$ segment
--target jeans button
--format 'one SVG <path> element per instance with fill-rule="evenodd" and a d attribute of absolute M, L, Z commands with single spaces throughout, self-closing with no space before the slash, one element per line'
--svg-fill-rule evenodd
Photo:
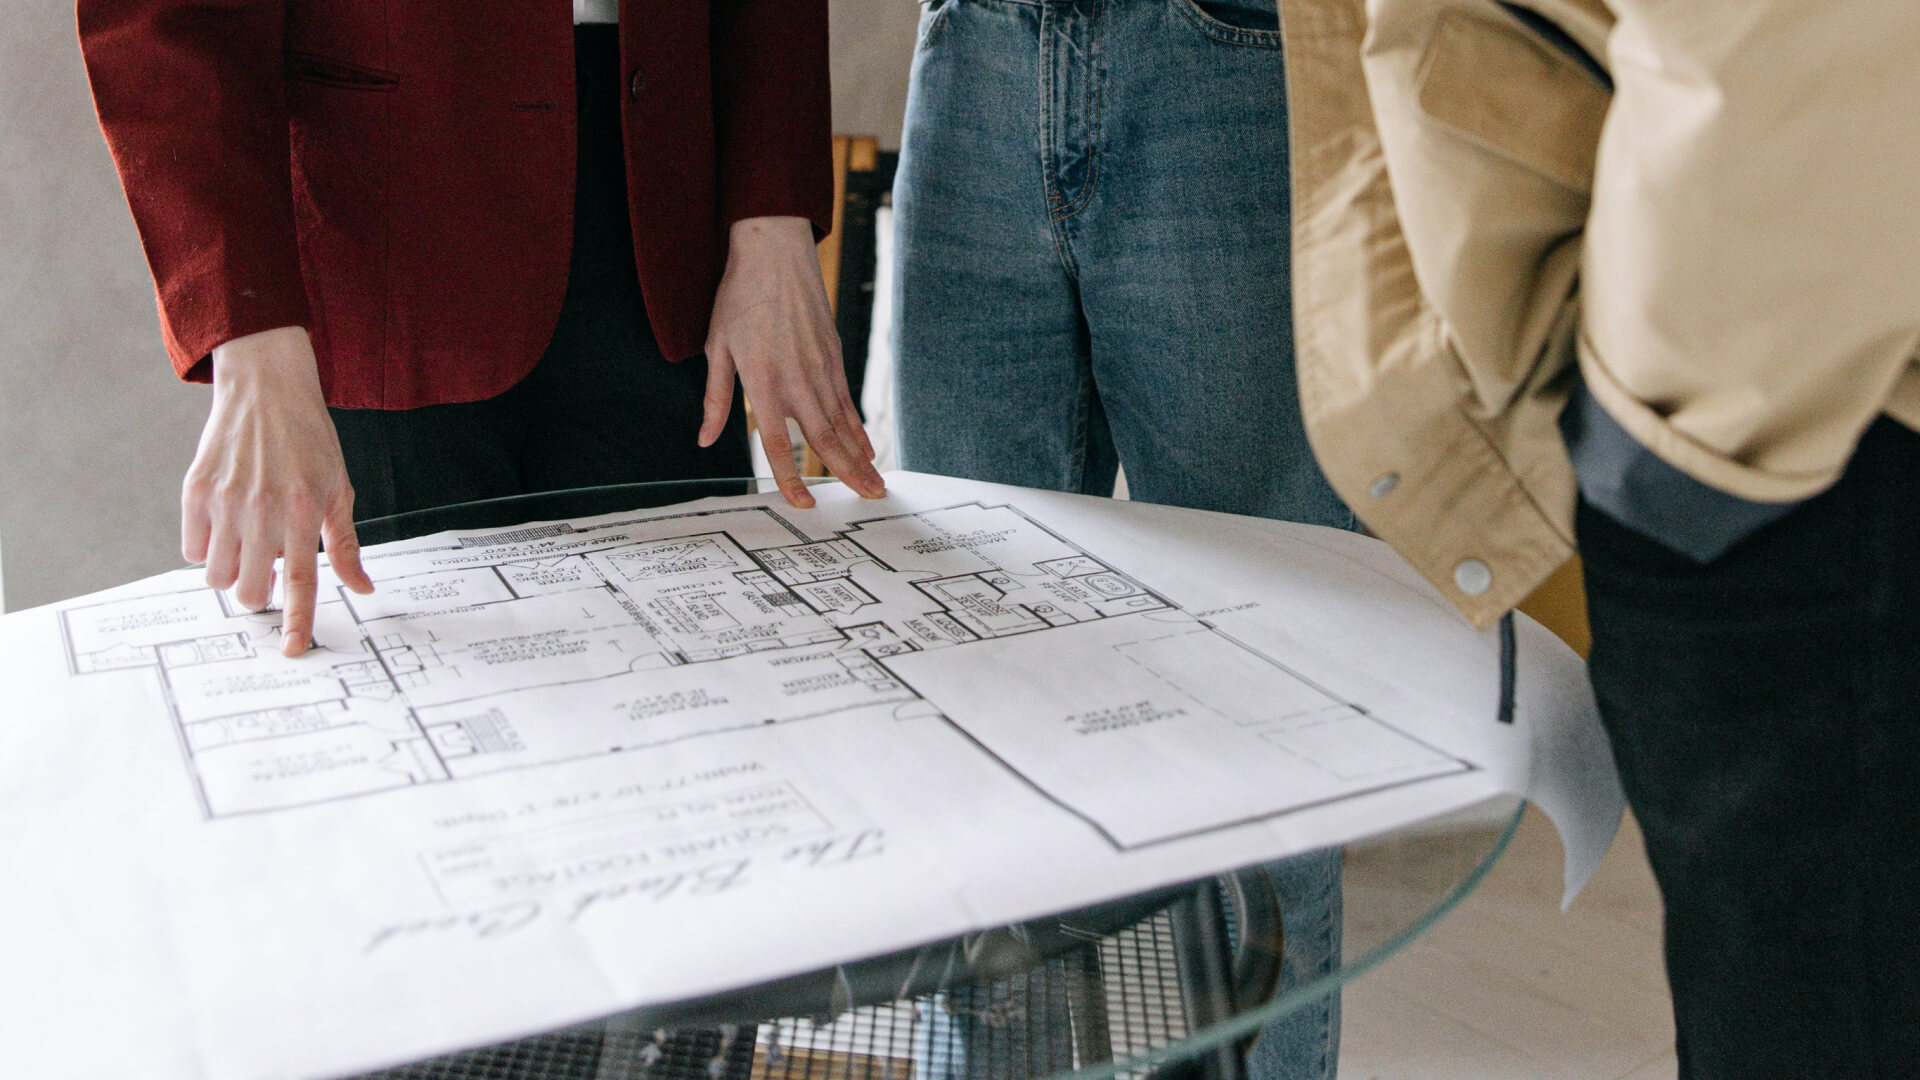
<path fill-rule="evenodd" d="M 645 79 L 643 70 L 636 66 L 632 71 L 628 83 L 629 100 L 637 101 L 645 87 Z"/>

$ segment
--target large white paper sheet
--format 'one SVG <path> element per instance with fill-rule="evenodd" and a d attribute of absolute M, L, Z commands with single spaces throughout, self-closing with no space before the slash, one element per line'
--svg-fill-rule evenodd
<path fill-rule="evenodd" d="M 1600 859 L 1622 804 L 1578 658 L 1533 623 L 1520 624 L 1514 723 L 1499 723 L 1499 640 L 1468 628 L 1382 544 L 1331 530 L 894 473 L 888 500 L 869 503 L 827 486 L 810 512 L 758 495 L 368 549 L 377 594 L 361 598 L 326 581 L 311 654 L 280 658 L 276 614 L 241 612 L 189 570 L 0 620 L 0 919 L 0 1040 L 19 1075 L 240 1079 L 334 1076 L 793 974 L 1377 833 L 1511 791 L 1541 802 L 1568 837 L 1570 891 Z"/>

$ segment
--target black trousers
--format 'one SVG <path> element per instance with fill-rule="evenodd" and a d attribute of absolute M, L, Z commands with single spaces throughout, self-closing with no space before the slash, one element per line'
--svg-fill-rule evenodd
<path fill-rule="evenodd" d="M 701 357 L 672 364 L 661 354 L 647 320 L 638 280 L 631 231 L 620 112 L 621 84 L 617 29 L 609 24 L 575 28 L 579 134 L 574 236 L 566 294 L 555 334 L 534 372 L 508 392 L 490 400 L 403 410 L 331 410 L 356 496 L 356 520 L 485 498 L 617 483 L 751 475 L 743 398 L 737 393 L 727 431 L 711 449 L 696 447 L 708 366 Z"/>
<path fill-rule="evenodd" d="M 1578 524 L 1594 634 L 1591 673 L 1629 798 L 1641 823 L 1666 910 L 1666 956 L 1677 1024 L 1680 1076 L 1697 1080 L 1890 1080 L 1920 1076 L 1920 435 L 1883 418 L 1867 432 L 1840 483 L 1703 567 L 1582 506 Z"/>

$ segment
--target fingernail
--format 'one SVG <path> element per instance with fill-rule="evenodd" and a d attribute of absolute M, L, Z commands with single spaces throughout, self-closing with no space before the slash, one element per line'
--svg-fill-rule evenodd
<path fill-rule="evenodd" d="M 307 649 L 307 643 L 305 635 L 295 632 L 287 635 L 283 644 L 283 655 L 290 658 L 297 657 L 304 653 Z"/>

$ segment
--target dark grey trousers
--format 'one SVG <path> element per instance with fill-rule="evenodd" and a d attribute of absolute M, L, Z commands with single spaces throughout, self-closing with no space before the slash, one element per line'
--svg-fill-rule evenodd
<path fill-rule="evenodd" d="M 1594 637 L 1590 670 L 1626 790 L 1641 825 L 1665 907 L 1666 950 L 1683 1080 L 1890 1080 L 1920 1076 L 1920 435 L 1883 418 L 1866 433 L 1840 482 L 1703 567 L 1583 506 L 1579 523 Z"/>

